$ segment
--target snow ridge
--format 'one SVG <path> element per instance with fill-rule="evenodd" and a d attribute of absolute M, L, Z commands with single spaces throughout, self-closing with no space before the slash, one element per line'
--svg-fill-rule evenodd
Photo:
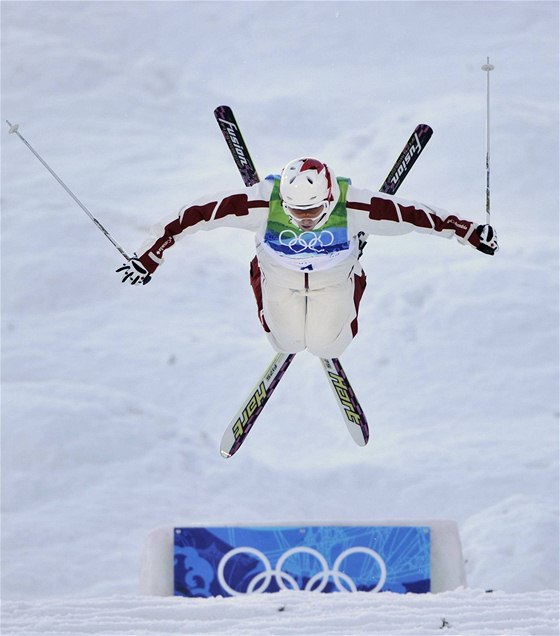
<path fill-rule="evenodd" d="M 326 595 L 312 592 L 289 592 L 233 598 L 198 599 L 116 596 L 103 598 L 58 600 L 39 602 L 8 602 L 4 604 L 3 633 L 7 636 L 38 636 L 42 634 L 85 636 L 92 634 L 150 636 L 161 636 L 165 634 L 223 634 L 228 636 L 271 635 L 349 636 L 362 634 L 373 636 L 457 635 L 496 636 L 500 634 L 511 636 L 552 636 L 557 633 L 558 617 L 558 595 L 554 590 L 521 594 L 489 593 L 479 590 L 459 589 L 455 591 L 435 595 L 344 593 Z"/>

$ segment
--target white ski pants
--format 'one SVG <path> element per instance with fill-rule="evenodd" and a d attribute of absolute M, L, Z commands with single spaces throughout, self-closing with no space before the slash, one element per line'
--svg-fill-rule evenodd
<path fill-rule="evenodd" d="M 339 358 L 356 335 L 358 328 L 357 320 L 359 304 L 365 287 L 365 274 L 352 274 L 344 282 L 318 289 L 308 290 L 296 290 L 272 284 L 267 278 L 262 276 L 254 260 L 252 264 L 251 281 L 257 302 L 261 323 L 272 346 L 276 351 L 294 353 L 307 349 L 309 353 L 322 358 Z"/>

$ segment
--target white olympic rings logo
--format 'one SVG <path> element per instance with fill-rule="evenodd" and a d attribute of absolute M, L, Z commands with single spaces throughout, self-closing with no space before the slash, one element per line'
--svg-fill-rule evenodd
<path fill-rule="evenodd" d="M 357 586 L 351 577 L 340 571 L 341 564 L 350 554 L 363 553 L 376 561 L 380 570 L 379 580 L 371 592 L 378 592 L 384 585 L 387 575 L 386 565 L 380 555 L 370 548 L 359 546 L 350 548 L 342 552 L 336 559 L 331 570 L 323 554 L 314 549 L 307 547 L 296 547 L 288 550 L 282 555 L 273 569 L 268 558 L 261 551 L 248 546 L 232 549 L 222 557 L 218 566 L 217 575 L 222 588 L 232 596 L 238 596 L 246 594 L 261 593 L 268 587 L 273 577 L 281 590 L 299 590 L 300 588 L 294 577 L 282 569 L 287 559 L 295 554 L 306 553 L 315 557 L 323 569 L 310 578 L 304 588 L 305 591 L 323 592 L 331 576 L 338 590 L 342 592 L 357 592 Z M 264 563 L 264 571 L 257 574 L 250 581 L 246 592 L 240 592 L 231 587 L 225 579 L 225 568 L 228 561 L 234 556 L 242 553 L 251 554 Z M 341 585 L 343 581 L 347 587 Z M 318 587 L 314 586 L 318 583 Z"/>
<path fill-rule="evenodd" d="M 278 239 L 281 244 L 290 248 L 295 253 L 300 253 L 306 250 L 310 250 L 314 252 L 320 252 L 322 249 L 333 245 L 335 240 L 334 234 L 328 230 L 324 230 L 319 234 L 310 231 L 304 232 L 298 235 L 294 230 L 283 230 L 280 234 Z"/>

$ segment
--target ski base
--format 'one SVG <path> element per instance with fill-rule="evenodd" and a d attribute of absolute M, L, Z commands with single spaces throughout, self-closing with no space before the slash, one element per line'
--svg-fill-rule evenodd
<path fill-rule="evenodd" d="M 321 362 L 344 418 L 345 423 L 350 434 L 355 443 L 360 446 L 364 446 L 368 443 L 369 437 L 369 429 L 366 417 L 353 389 L 339 360 L 335 358 L 330 359 L 321 359 Z"/>
<path fill-rule="evenodd" d="M 294 358 L 296 354 L 278 353 L 267 368 L 256 385 L 226 429 L 222 438 L 220 446 L 220 453 L 225 458 L 229 458 L 238 450 L 245 440 L 255 422 L 267 403 L 279 382 Z"/>

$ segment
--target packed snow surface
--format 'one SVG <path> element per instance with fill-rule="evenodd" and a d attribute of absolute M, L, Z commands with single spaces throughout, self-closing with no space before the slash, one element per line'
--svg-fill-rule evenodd
<path fill-rule="evenodd" d="M 2 634 L 478 634 L 558 634 L 558 3 L 552 2 L 2 2 L 2 119 L 11 121 L 129 253 L 142 243 L 151 224 L 198 197 L 243 185 L 211 113 L 220 103 L 232 105 L 261 176 L 278 172 L 287 161 L 302 155 L 317 155 L 358 186 L 378 188 L 415 125 L 428 122 L 436 132 L 398 194 L 483 223 L 485 218 L 486 78 L 480 67 L 491 58 L 491 213 L 502 247 L 494 258 L 434 236 L 371 237 L 362 261 L 369 280 L 360 315 L 360 334 L 341 359 L 371 423 L 372 440 L 361 449 L 349 437 L 317 360 L 306 354 L 298 355 L 244 447 L 228 461 L 217 452 L 224 428 L 273 355 L 260 327 L 248 280 L 248 263 L 254 252 L 251 234 L 227 229 L 186 237 L 173 248 L 147 287 L 122 286 L 115 271 L 122 257 L 3 122 L 2 138 Z M 143 543 L 152 528 L 165 525 L 375 523 L 378 519 L 454 519 L 460 527 L 468 587 L 431 595 L 283 593 L 236 599 L 183 599 L 138 597 L 139 566 Z"/>
<path fill-rule="evenodd" d="M 384 593 L 373 596 L 363 592 L 352 594 L 316 594 L 312 592 L 287 592 L 235 598 L 200 599 L 111 596 L 102 598 L 70 599 L 38 602 L 10 601 L 5 609 L 4 626 L 9 634 L 70 634 L 74 636 L 104 633 L 113 635 L 156 636 L 168 634 L 215 634 L 263 636 L 322 634 L 347 636 L 357 634 L 390 636 L 443 634 L 447 636 L 470 634 L 478 636 L 524 636 L 531 634 L 553 635 L 558 626 L 558 611 L 554 607 L 558 595 L 552 590 L 519 594 L 494 593 L 488 594 L 480 590 L 461 590 L 431 595 L 403 595 Z"/>

